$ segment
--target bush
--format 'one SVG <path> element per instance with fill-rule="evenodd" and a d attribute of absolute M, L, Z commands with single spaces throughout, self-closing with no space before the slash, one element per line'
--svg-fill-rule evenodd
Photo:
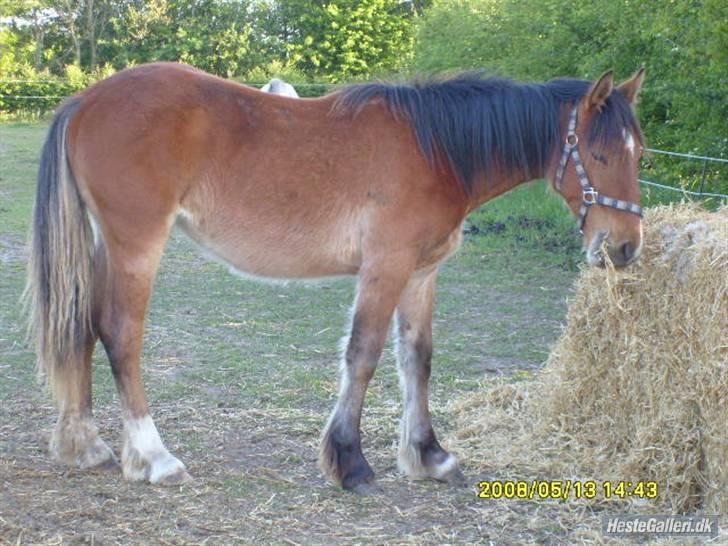
<path fill-rule="evenodd" d="M 242 83 L 249 82 L 261 83 L 261 85 L 268 82 L 271 78 L 278 78 L 294 85 L 307 82 L 308 78 L 299 70 L 289 64 L 284 63 L 278 60 L 275 60 L 265 65 L 258 66 L 247 72 L 242 77 L 234 78 L 237 81 Z"/>
<path fill-rule="evenodd" d="M 63 77 L 54 76 L 47 72 L 38 72 L 27 67 L 0 81 L 0 119 L 10 117 L 25 116 L 33 118 L 41 116 L 51 111 L 66 98 L 96 82 L 113 74 L 115 70 L 108 64 L 88 74 L 73 64 L 65 68 Z M 301 97 L 317 97 L 327 93 L 333 89 L 332 84 L 307 82 L 305 76 L 296 69 L 278 62 L 249 71 L 243 78 L 235 78 L 238 82 L 258 87 L 262 86 L 272 78 L 277 77 L 293 84 Z"/>
<path fill-rule="evenodd" d="M 66 97 L 74 93 L 84 86 L 78 87 L 66 80 L 50 78 L 46 75 L 47 79 L 39 80 L 24 80 L 20 79 L 0 80 L 0 114 L 12 114 L 23 113 L 33 115 L 41 115 L 52 110 Z"/>
<path fill-rule="evenodd" d="M 0 80 L 0 116 L 19 115 L 40 116 L 51 111 L 65 98 L 114 73 L 113 68 L 109 65 L 101 66 L 91 73 L 85 73 L 78 66 L 70 65 L 64 69 L 65 77 L 58 77 L 45 72 L 38 72 L 27 68 L 4 80 Z"/>
<path fill-rule="evenodd" d="M 581 4 L 536 0 L 436 0 L 417 23 L 417 37 L 412 68 L 416 72 L 477 68 L 518 79 L 541 81 L 563 76 L 595 79 L 605 70 L 613 67 L 618 80 L 623 80 L 644 64 L 647 76 L 640 98 L 639 116 L 649 147 L 721 158 L 728 157 L 728 134 L 725 121 L 728 117 L 728 95 L 725 90 L 728 79 L 728 4 L 720 0 L 704 0 L 698 3 L 685 0 L 658 3 L 615 0 Z M 665 181 L 695 190 L 701 183 L 700 164 L 660 161 L 660 165 L 668 166 Z M 710 172 L 710 190 L 728 194 L 728 183 L 723 174 Z"/>

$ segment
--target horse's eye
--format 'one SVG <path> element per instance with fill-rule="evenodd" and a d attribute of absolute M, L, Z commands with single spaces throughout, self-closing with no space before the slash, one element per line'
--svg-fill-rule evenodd
<path fill-rule="evenodd" d="M 592 152 L 591 154 L 594 159 L 606 165 L 608 164 L 606 157 L 603 155 Z"/>

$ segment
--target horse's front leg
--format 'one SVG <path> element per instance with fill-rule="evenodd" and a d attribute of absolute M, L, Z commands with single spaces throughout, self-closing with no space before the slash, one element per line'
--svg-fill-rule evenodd
<path fill-rule="evenodd" d="M 432 351 L 432 311 L 437 270 L 415 274 L 404 290 L 397 308 L 396 321 L 397 361 L 404 401 L 398 459 L 400 470 L 414 479 L 431 478 L 459 485 L 464 484 L 464 478 L 453 455 L 444 450 L 437 440 L 432 425 L 428 404 Z"/>
<path fill-rule="evenodd" d="M 372 264 L 362 269 L 359 279 L 350 332 L 342 363 L 339 398 L 324 431 L 320 448 L 320 465 L 325 475 L 343 488 L 367 495 L 377 490 L 374 480 L 374 473 L 361 451 L 360 421 L 364 398 L 368 384 L 374 373 L 385 342 L 391 317 L 402 289 L 406 284 L 412 268 L 401 264 L 393 265 L 399 260 L 388 260 L 388 263 Z"/>

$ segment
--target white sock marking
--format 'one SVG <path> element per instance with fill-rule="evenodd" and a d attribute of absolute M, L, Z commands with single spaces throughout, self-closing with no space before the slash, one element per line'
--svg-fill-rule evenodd
<path fill-rule="evenodd" d="M 165 477 L 185 469 L 184 464 L 170 454 L 163 443 L 151 416 L 147 415 L 140 419 L 125 419 L 125 429 L 126 437 L 124 445 L 122 458 L 126 477 L 137 480 L 149 479 L 150 483 L 157 483 Z M 129 463 L 130 459 L 140 459 L 143 464 L 141 467 Z"/>

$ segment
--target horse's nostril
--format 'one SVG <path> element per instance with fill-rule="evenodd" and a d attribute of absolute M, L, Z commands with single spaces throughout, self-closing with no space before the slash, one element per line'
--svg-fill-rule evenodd
<path fill-rule="evenodd" d="M 635 246 L 630 242 L 625 242 L 620 249 L 621 255 L 624 259 L 624 263 L 630 262 L 634 256 L 635 252 Z"/>

